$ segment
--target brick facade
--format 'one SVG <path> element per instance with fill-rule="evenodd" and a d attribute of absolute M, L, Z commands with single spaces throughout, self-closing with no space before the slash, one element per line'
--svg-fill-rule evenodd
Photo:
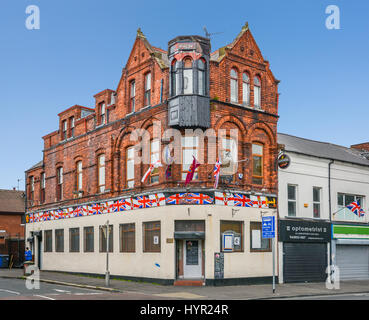
<path fill-rule="evenodd" d="M 95 95 L 95 107 L 91 108 L 75 105 L 59 114 L 59 129 L 44 136 L 43 162 L 27 171 L 27 211 L 100 200 L 134 192 L 138 193 L 152 190 L 175 189 L 183 188 L 184 182 L 181 178 L 181 164 L 174 164 L 171 178 L 166 179 L 165 173 L 166 166 L 159 168 L 159 182 L 154 184 L 142 183 L 141 179 L 148 167 L 148 164 L 135 164 L 135 190 L 128 189 L 126 181 L 126 149 L 134 144 L 130 139 L 130 134 L 136 129 L 147 129 L 152 139 L 154 121 L 160 122 L 162 134 L 168 127 L 169 66 L 166 51 L 152 46 L 139 29 L 127 64 L 123 69 L 121 78 L 115 91 L 107 89 Z M 278 83 L 269 68 L 269 63 L 265 61 L 247 25 L 232 43 L 212 53 L 210 61 L 210 113 L 211 127 L 216 132 L 220 129 L 239 129 L 238 158 L 245 161 L 239 163 L 238 172 L 244 176 L 240 179 L 234 179 L 232 183 L 227 184 L 227 189 L 232 189 L 277 194 L 277 182 L 276 159 L 278 152 L 276 135 L 278 116 Z M 250 79 L 250 105 L 246 107 L 240 104 L 230 103 L 230 71 L 233 67 L 238 71 L 238 83 L 239 101 L 242 101 L 242 73 L 247 72 Z M 259 185 L 252 184 L 252 146 L 254 142 L 264 145 L 263 169 L 264 183 Z M 211 174 L 214 164 L 202 164 L 199 169 L 199 179 L 192 182 L 190 186 L 213 188 L 214 181 Z M 98 186 L 98 157 L 101 153 L 105 155 L 105 192 L 100 193 Z M 261 81 L 261 110 L 255 108 L 253 104 L 254 99 L 253 80 L 256 75 Z M 151 106 L 144 106 L 145 78 L 146 73 L 151 73 Z M 83 173 L 83 193 L 78 194 L 76 187 L 77 183 L 76 166 L 77 161 L 82 161 Z M 61 201 L 57 201 L 57 171 L 58 167 L 63 167 L 63 196 Z M 135 110 L 131 113 L 130 84 L 135 80 Z M 41 196 L 41 173 L 45 173 L 45 198 Z M 101 104 L 105 104 L 105 123 L 101 123 Z M 67 121 L 67 134 L 63 137 L 63 121 Z M 30 177 L 34 179 L 33 196 L 30 191 Z M 74 116 L 74 134 L 72 135 L 70 122 Z M 162 140 L 161 149 L 166 144 Z M 218 188 L 223 189 L 222 182 Z"/>

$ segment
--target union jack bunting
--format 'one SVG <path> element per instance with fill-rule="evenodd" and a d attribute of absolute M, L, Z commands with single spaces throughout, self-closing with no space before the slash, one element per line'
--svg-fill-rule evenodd
<path fill-rule="evenodd" d="M 139 206 L 139 208 L 148 208 L 152 207 L 152 200 L 147 196 L 138 196 L 137 199 Z"/>
<path fill-rule="evenodd" d="M 149 195 L 150 200 L 153 207 L 158 206 L 164 206 L 166 203 L 166 199 L 163 193 L 158 193 L 160 194 L 153 194 Z"/>
<path fill-rule="evenodd" d="M 200 193 L 188 193 L 186 196 L 186 202 L 190 204 L 212 204 L 213 202 L 213 198 L 207 195 Z"/>
<path fill-rule="evenodd" d="M 252 207 L 254 206 L 254 202 L 249 198 L 245 195 L 239 194 L 234 194 L 234 206 L 243 207 Z"/>
<path fill-rule="evenodd" d="M 56 220 L 61 219 L 63 211 L 63 210 L 58 209 L 54 211 L 54 220 Z"/>
<path fill-rule="evenodd" d="M 228 193 L 222 192 L 224 193 L 219 192 L 215 192 L 215 204 L 220 205 L 230 206 L 234 206 L 234 198 L 232 193 Z"/>
<path fill-rule="evenodd" d="M 100 204 L 96 203 L 91 206 L 92 214 L 93 215 L 103 214 L 102 213 L 103 208 Z"/>
<path fill-rule="evenodd" d="M 126 204 L 125 200 L 121 199 L 123 200 L 118 200 L 114 201 L 113 205 L 112 203 L 112 208 L 111 212 L 121 212 L 127 210 L 125 204 L 126 206 Z"/>
<path fill-rule="evenodd" d="M 111 212 L 110 209 L 110 202 L 101 202 L 100 205 L 102 208 L 102 214 L 110 213 Z"/>
<path fill-rule="evenodd" d="M 180 193 L 178 194 L 174 194 L 166 198 L 166 203 L 169 204 L 181 204 L 183 203 L 185 199 L 184 195 L 185 195 L 184 193 Z"/>
<path fill-rule="evenodd" d="M 359 217 L 363 217 L 365 214 L 364 210 L 361 207 L 358 201 L 355 202 L 355 201 L 346 206 L 346 208 L 347 208 Z"/>
<path fill-rule="evenodd" d="M 73 217 L 78 217 L 83 216 L 85 215 L 86 209 L 85 210 L 84 206 L 78 206 L 74 208 L 73 213 Z"/>
<path fill-rule="evenodd" d="M 34 222 L 39 222 L 40 220 L 39 215 L 42 213 L 34 213 Z"/>
<path fill-rule="evenodd" d="M 125 200 L 125 204 L 126 210 L 133 210 L 139 208 L 139 204 L 137 200 L 137 199 L 130 197 L 132 198 L 126 198 Z"/>

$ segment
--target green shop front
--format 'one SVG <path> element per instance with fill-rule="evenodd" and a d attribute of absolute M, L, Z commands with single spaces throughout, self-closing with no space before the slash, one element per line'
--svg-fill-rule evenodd
<path fill-rule="evenodd" d="M 332 256 L 333 264 L 336 265 L 339 269 L 340 280 L 369 280 L 369 225 L 350 225 L 346 224 L 344 225 L 332 224 Z"/>

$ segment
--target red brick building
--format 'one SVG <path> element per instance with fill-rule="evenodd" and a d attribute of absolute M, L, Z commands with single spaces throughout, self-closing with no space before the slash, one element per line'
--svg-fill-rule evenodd
<path fill-rule="evenodd" d="M 102 227 L 104 221 L 134 208 L 135 215 L 118 219 L 112 226 L 112 251 L 116 259 L 129 259 L 134 264 L 146 263 L 159 266 L 150 271 L 113 267 L 115 276 L 161 279 L 165 282 L 188 278 L 200 278 L 210 283 L 218 279 L 261 278 L 270 277 L 269 271 L 255 269 L 262 260 L 261 255 L 270 256 L 270 243 L 257 239 L 262 209 L 273 214 L 276 204 L 277 186 L 276 159 L 278 152 L 276 137 L 278 114 L 278 84 L 246 24 L 233 42 L 211 53 L 209 39 L 197 36 L 180 36 L 168 42 L 168 51 L 152 46 L 139 29 L 129 57 L 116 90 L 107 89 L 96 94 L 94 108 L 75 105 L 58 114 L 60 128 L 44 136 L 43 160 L 27 171 L 27 232 L 40 245 L 40 265 L 43 269 L 99 273 L 103 273 L 102 265 L 97 267 L 58 263 L 58 252 L 86 252 L 86 240 L 91 233 L 94 237 L 90 244 L 101 247 L 92 249 L 94 259 L 104 258 L 95 251 L 106 252 L 106 236 Z M 244 274 L 238 266 L 232 271 L 227 266 L 237 253 L 258 255 L 261 259 Z M 193 157 L 198 158 L 201 164 L 191 182 L 185 186 L 185 179 Z M 224 256 L 224 273 L 215 275 L 214 253 L 233 252 Z M 219 185 L 214 189 L 213 167 L 219 157 L 222 162 Z M 153 169 L 146 181 L 141 181 L 154 159 L 160 160 L 164 166 Z M 175 160 L 170 167 L 170 175 L 164 159 L 170 159 L 169 153 Z M 165 257 L 172 261 L 164 268 L 158 261 Z M 225 234 L 231 234 L 228 249 L 224 247 Z M 69 236 L 54 233 L 58 228 L 69 231 Z M 172 129 L 181 134 L 179 140 L 167 129 Z M 96 225 L 97 229 L 85 230 L 88 224 Z M 187 271 L 194 265 L 199 265 L 197 271 Z M 138 133 L 142 136 L 135 141 L 131 137 Z M 143 215 L 152 212 L 154 220 Z M 147 159 L 143 163 L 138 161 L 138 156 Z M 167 210 L 172 213 L 171 218 L 165 217 Z"/>
<path fill-rule="evenodd" d="M 24 191 L 10 190 L 0 190 L 0 254 L 4 255 L 8 255 L 12 266 L 18 266 L 23 261 L 24 253 L 24 249 L 25 219 L 24 221 L 25 213 L 25 195 Z"/>

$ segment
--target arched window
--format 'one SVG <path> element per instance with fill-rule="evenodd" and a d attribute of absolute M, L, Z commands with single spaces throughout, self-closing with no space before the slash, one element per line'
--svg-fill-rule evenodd
<path fill-rule="evenodd" d="M 193 94 L 193 71 L 192 66 L 193 68 L 193 62 L 191 58 L 190 57 L 186 57 L 183 61 L 183 68 L 184 66 L 183 73 L 183 93 L 186 94 Z"/>
<path fill-rule="evenodd" d="M 261 84 L 260 80 L 258 76 L 257 75 L 254 79 L 254 107 L 257 108 L 261 108 Z"/>
<path fill-rule="evenodd" d="M 144 106 L 149 106 L 151 103 L 151 73 L 147 73 L 145 76 L 145 85 L 144 102 Z"/>
<path fill-rule="evenodd" d="M 238 74 L 236 70 L 235 69 L 231 69 L 230 78 L 231 76 L 230 83 L 230 92 L 231 92 L 230 96 L 231 102 L 235 102 L 238 103 Z"/>
<path fill-rule="evenodd" d="M 76 191 L 81 191 L 82 189 L 82 161 L 78 161 L 76 164 Z"/>
<path fill-rule="evenodd" d="M 263 165 L 264 161 L 263 160 L 264 152 L 264 148 L 262 144 L 257 143 L 253 143 L 252 146 L 252 183 L 260 185 L 263 184 Z"/>
<path fill-rule="evenodd" d="M 98 192 L 101 193 L 105 192 L 105 156 L 106 155 L 102 154 L 98 156 Z"/>
<path fill-rule="evenodd" d="M 203 59 L 199 59 L 198 62 L 198 94 L 201 95 L 206 95 L 206 64 L 204 60 Z"/>
<path fill-rule="evenodd" d="M 250 82 L 249 75 L 245 72 L 243 73 L 242 82 L 242 87 L 243 101 L 243 105 L 249 105 L 250 101 L 249 96 L 250 98 Z"/>

